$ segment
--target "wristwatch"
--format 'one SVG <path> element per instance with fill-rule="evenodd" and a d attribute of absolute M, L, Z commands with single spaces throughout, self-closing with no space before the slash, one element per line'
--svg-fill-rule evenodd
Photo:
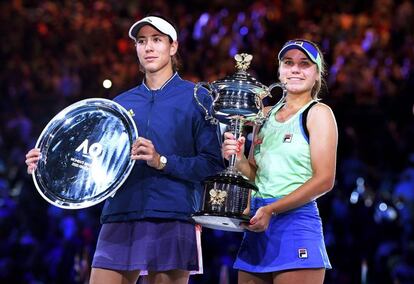
<path fill-rule="evenodd" d="M 159 161 L 159 165 L 157 169 L 160 170 L 164 169 L 165 165 L 166 167 L 167 162 L 167 158 L 164 156 L 160 156 Z"/>

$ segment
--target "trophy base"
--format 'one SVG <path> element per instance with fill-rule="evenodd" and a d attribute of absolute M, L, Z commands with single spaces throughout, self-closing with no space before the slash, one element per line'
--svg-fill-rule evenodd
<path fill-rule="evenodd" d="M 241 227 L 241 223 L 248 223 L 250 219 L 248 216 L 239 216 L 233 215 L 221 216 L 217 214 L 206 213 L 202 212 L 199 212 L 192 215 L 192 218 L 195 222 L 200 224 L 204 227 L 212 229 L 227 231 L 236 232 L 243 232 L 245 229 Z"/>
<path fill-rule="evenodd" d="M 212 229 L 236 232 L 243 232 L 244 228 L 240 227 L 240 223 L 248 223 L 250 219 L 249 215 L 250 207 L 250 199 L 252 190 L 256 191 L 257 189 L 255 185 L 249 182 L 231 167 L 217 175 L 207 178 L 204 182 L 204 197 L 202 210 L 197 212 L 192 215 L 192 219 L 203 226 Z"/>

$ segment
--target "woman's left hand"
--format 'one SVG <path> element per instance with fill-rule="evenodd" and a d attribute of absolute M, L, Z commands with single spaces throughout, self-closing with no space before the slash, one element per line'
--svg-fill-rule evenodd
<path fill-rule="evenodd" d="M 270 220 L 272 216 L 272 211 L 269 206 L 264 206 L 262 207 L 261 207 L 257 210 L 255 215 L 250 219 L 249 225 L 245 225 L 244 227 L 249 230 L 255 232 L 262 232 L 266 230 L 268 228 Z"/>
<path fill-rule="evenodd" d="M 154 168 L 158 168 L 160 164 L 159 159 L 160 159 L 160 155 L 156 150 L 151 140 L 146 139 L 142 137 L 140 137 L 136 140 L 135 140 L 132 146 L 131 153 L 131 159 L 136 160 L 145 160 L 149 167 L 150 166 Z"/>

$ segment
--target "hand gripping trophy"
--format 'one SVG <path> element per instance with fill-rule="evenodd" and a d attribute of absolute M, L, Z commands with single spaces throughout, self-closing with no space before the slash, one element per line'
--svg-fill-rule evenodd
<path fill-rule="evenodd" d="M 261 125 L 266 119 L 263 112 L 264 105 L 262 101 L 265 97 L 270 96 L 273 88 L 278 87 L 282 88 L 283 94 L 282 99 L 286 93 L 285 85 L 281 83 L 274 83 L 268 87 L 259 82 L 245 71 L 248 69 L 253 56 L 249 54 L 235 54 L 236 66 L 236 73 L 223 79 L 215 81 L 211 83 L 201 82 L 196 85 L 194 89 L 194 96 L 197 102 L 206 113 L 205 118 L 214 124 L 223 123 L 229 126 L 237 140 L 242 134 L 243 124 L 247 121 L 251 122 L 255 125 Z M 249 221 L 249 211 L 251 192 L 252 190 L 257 191 L 257 187 L 251 183 L 236 170 L 236 156 L 234 155 L 229 158 L 229 166 L 223 171 L 214 176 L 207 178 L 204 182 L 203 208 L 191 216 L 198 223 L 206 227 L 220 230 L 240 232 L 244 230 L 240 227 L 240 223 Z M 198 99 L 198 89 L 205 86 L 213 100 L 212 106 L 209 111 Z"/>

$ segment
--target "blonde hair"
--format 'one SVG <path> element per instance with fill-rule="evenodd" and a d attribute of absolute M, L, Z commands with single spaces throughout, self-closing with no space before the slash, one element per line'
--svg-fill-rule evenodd
<path fill-rule="evenodd" d="M 323 54 L 322 53 L 319 47 L 314 43 L 310 41 L 309 41 L 317 50 L 319 54 L 321 61 L 321 68 L 317 65 L 318 74 L 319 76 L 319 80 L 316 80 L 315 84 L 312 89 L 311 91 L 311 95 L 312 99 L 316 100 L 320 100 L 319 96 L 322 86 L 326 87 L 325 74 L 326 76 L 326 65 Z"/>

